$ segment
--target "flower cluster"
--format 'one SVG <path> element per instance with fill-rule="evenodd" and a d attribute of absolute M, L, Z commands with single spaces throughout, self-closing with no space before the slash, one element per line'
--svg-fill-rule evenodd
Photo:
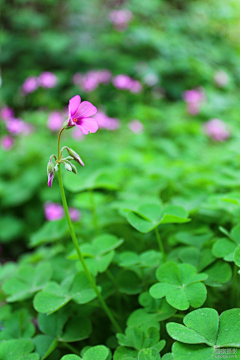
<path fill-rule="evenodd" d="M 28 124 L 25 122 L 20 118 L 15 118 L 14 115 L 14 111 L 10 107 L 4 106 L 0 111 L 0 116 L 3 122 L 5 123 L 6 129 L 9 134 L 1 138 L 1 146 L 3 150 L 7 151 L 11 149 L 13 147 L 14 143 L 14 138 L 13 136 L 17 135 L 22 134 L 26 135 L 32 133 L 33 129 L 32 125 Z"/>
<path fill-rule="evenodd" d="M 89 71 L 85 74 L 79 73 L 74 74 L 73 78 L 72 80 L 74 85 L 80 86 L 81 89 L 85 92 L 90 92 L 95 90 L 99 85 L 100 84 L 107 84 L 110 82 L 112 75 L 110 71 L 106 69 L 102 69 L 104 70 L 93 70 Z"/>
<path fill-rule="evenodd" d="M 133 93 L 138 93 L 142 91 L 142 87 L 141 83 L 137 80 L 132 79 L 131 77 L 125 74 L 120 74 L 116 76 L 115 76 L 112 81 L 114 86 L 118 89 L 123 90 L 129 90 Z"/>
<path fill-rule="evenodd" d="M 229 138 L 230 137 L 230 133 L 227 128 L 226 124 L 222 121 L 218 119 L 212 119 L 210 120 L 204 124 L 204 130 L 205 132 L 212 140 L 222 142 Z"/>
<path fill-rule="evenodd" d="M 120 10 L 115 10 L 111 11 L 109 15 L 109 19 L 113 24 L 114 28 L 118 31 L 121 32 L 127 29 L 129 23 L 132 19 L 132 13 L 130 10 L 126 9 L 122 9 Z"/>
<path fill-rule="evenodd" d="M 198 114 L 200 110 L 200 106 L 202 101 L 205 100 L 205 95 L 203 91 L 203 89 L 191 89 L 193 90 L 188 90 L 184 92 L 183 97 L 184 100 L 187 104 L 187 109 L 190 115 L 196 115 Z"/>
<path fill-rule="evenodd" d="M 35 91 L 40 87 L 47 88 L 52 88 L 56 86 L 58 82 L 58 79 L 56 75 L 51 72 L 42 72 L 38 77 L 34 76 L 30 76 L 26 78 L 22 86 L 22 89 L 25 94 L 33 93 Z"/>
<path fill-rule="evenodd" d="M 64 216 L 64 209 L 62 205 L 58 203 L 48 202 L 47 201 L 44 205 L 44 210 L 45 218 L 49 221 L 54 221 L 62 219 Z M 81 215 L 80 211 L 77 208 L 71 207 L 69 209 L 69 214 L 72 221 L 78 221 L 81 219 Z"/>

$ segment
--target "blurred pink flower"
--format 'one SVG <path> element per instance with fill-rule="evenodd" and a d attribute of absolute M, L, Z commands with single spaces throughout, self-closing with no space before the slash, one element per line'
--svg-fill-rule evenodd
<path fill-rule="evenodd" d="M 110 71 L 105 69 L 106 70 L 99 70 L 97 73 L 97 75 L 99 83 L 106 84 L 110 82 L 112 75 Z"/>
<path fill-rule="evenodd" d="M 31 93 L 35 91 L 39 86 L 39 81 L 37 77 L 33 76 L 28 76 L 30 77 L 26 78 L 22 86 L 23 91 L 26 93 Z"/>
<path fill-rule="evenodd" d="M 109 17 L 110 21 L 112 22 L 114 26 L 117 31 L 123 31 L 127 28 L 129 23 L 132 18 L 132 13 L 130 10 L 126 9 L 121 9 L 123 10 L 114 10 L 110 12 Z"/>
<path fill-rule="evenodd" d="M 39 83 L 41 87 L 46 88 L 52 88 L 56 86 L 58 82 L 58 79 L 56 75 L 50 72 L 44 72 L 42 73 L 41 73 L 38 79 L 39 79 Z"/>
<path fill-rule="evenodd" d="M 77 208 L 71 207 L 69 209 L 69 213 L 70 217 L 73 222 L 79 221 L 81 218 L 81 213 Z"/>
<path fill-rule="evenodd" d="M 119 128 L 120 124 L 119 120 L 115 118 L 111 118 L 107 116 L 104 112 L 100 111 L 98 111 L 98 112 L 94 117 L 94 118 L 97 122 L 99 126 L 99 128 L 103 128 L 109 130 L 115 130 Z"/>
<path fill-rule="evenodd" d="M 72 132 L 72 137 L 75 139 L 79 140 L 83 140 L 85 136 L 82 132 L 78 127 L 75 127 Z"/>
<path fill-rule="evenodd" d="M 73 76 L 72 81 L 74 85 L 80 85 L 83 77 L 84 76 L 80 73 L 75 73 Z"/>
<path fill-rule="evenodd" d="M 228 75 L 225 71 L 221 70 L 220 70 L 215 72 L 214 77 L 215 82 L 218 87 L 223 87 L 227 86 L 229 82 L 229 77 Z"/>
<path fill-rule="evenodd" d="M 94 119 L 89 116 L 94 116 L 97 112 L 97 108 L 89 102 L 84 100 L 81 104 L 81 99 L 79 95 L 77 95 L 70 99 L 68 108 L 69 112 L 69 115 L 68 126 L 75 126 L 75 125 L 80 128 L 84 135 L 86 135 L 90 133 L 95 133 L 98 129 L 98 125 L 95 119 Z"/>
<path fill-rule="evenodd" d="M 0 111 L 0 115 L 3 120 L 7 120 L 13 117 L 14 117 L 14 113 L 12 108 L 5 106 L 6 107 L 2 107 L 2 109 Z"/>
<path fill-rule="evenodd" d="M 188 104 L 187 102 L 187 107 L 188 113 L 192 115 L 196 115 L 198 114 L 200 110 L 200 106 L 199 102 L 189 102 Z"/>
<path fill-rule="evenodd" d="M 60 203 L 47 202 L 44 205 L 44 209 L 45 217 L 47 220 L 52 221 L 58 220 L 62 218 L 63 218 L 64 214 L 64 210 L 62 206 L 62 205 L 58 204 Z"/>
<path fill-rule="evenodd" d="M 84 92 L 89 92 L 93 91 L 98 87 L 99 83 L 99 81 L 95 73 L 91 72 L 89 72 L 83 76 L 81 81 L 80 86 Z"/>
<path fill-rule="evenodd" d="M 140 121 L 136 120 L 132 120 L 128 125 L 128 126 L 132 132 L 136 133 L 140 133 L 144 130 L 144 126 L 143 125 Z"/>
<path fill-rule="evenodd" d="M 121 90 L 130 89 L 132 85 L 132 79 L 128 75 L 122 74 L 120 74 L 113 78 L 113 85 L 117 88 Z"/>
<path fill-rule="evenodd" d="M 138 93 L 142 91 L 142 87 L 141 83 L 137 80 L 132 80 L 132 83 L 130 87 L 130 91 L 133 93 Z"/>
<path fill-rule="evenodd" d="M 6 151 L 8 151 L 12 148 L 14 144 L 14 140 L 11 136 L 7 135 L 5 136 L 1 139 L 1 148 Z"/>
<path fill-rule="evenodd" d="M 20 134 L 18 133 L 23 133 L 26 129 L 26 125 L 22 119 L 18 118 L 11 118 L 13 119 L 9 119 L 6 123 L 6 127 L 9 132 L 13 135 Z"/>
<path fill-rule="evenodd" d="M 63 116 L 60 112 L 56 111 L 52 112 L 51 112 L 48 118 L 48 120 L 47 125 L 50 130 L 54 131 L 58 131 L 60 130 L 62 126 L 64 121 Z"/>
<path fill-rule="evenodd" d="M 198 102 L 202 100 L 203 98 L 203 96 L 201 92 L 197 90 L 193 89 L 194 90 L 189 90 L 185 91 L 183 97 L 185 102 L 190 103 L 194 102 Z"/>
<path fill-rule="evenodd" d="M 222 121 L 218 119 L 212 119 L 205 123 L 204 125 L 204 129 L 206 133 L 212 140 L 217 141 L 223 142 L 224 141 L 230 137 L 230 133 L 227 129 L 226 124 Z"/>

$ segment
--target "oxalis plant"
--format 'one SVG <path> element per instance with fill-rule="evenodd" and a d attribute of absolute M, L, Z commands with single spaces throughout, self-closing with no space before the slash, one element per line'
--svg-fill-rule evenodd
<path fill-rule="evenodd" d="M 84 134 L 97 132 L 97 122 L 91 117 L 98 111 L 90 102 L 84 101 L 77 95 L 69 101 L 69 117 L 59 132 L 57 155 L 51 154 L 47 168 L 48 185 L 51 189 L 57 174 L 67 222 L 63 219 L 46 223 L 30 238 L 30 246 L 37 249 L 22 257 L 18 263 L 6 263 L 0 267 L 1 300 L 3 305 L 0 309 L 0 360 L 193 360 L 211 360 L 219 358 L 240 358 L 240 311 L 239 307 L 240 225 L 233 222 L 231 229 L 219 228 L 222 235 L 217 237 L 206 224 L 201 225 L 198 217 L 191 212 L 190 216 L 184 207 L 162 201 L 157 197 L 138 196 L 132 199 L 129 190 L 125 196 L 119 189 L 114 177 L 109 176 L 100 169 L 81 179 L 73 162 L 85 166 L 76 150 L 66 146 L 60 147 L 62 132 L 78 126 Z M 91 199 L 96 200 L 95 209 L 92 214 L 98 222 L 98 232 L 92 227 L 90 211 L 85 213 L 82 220 L 88 216 L 88 222 L 73 225 L 70 217 L 61 174 L 62 163 L 65 167 L 67 180 L 64 187 L 75 194 L 74 199 L 91 211 Z M 111 191 L 115 192 L 105 220 L 109 220 L 107 234 L 100 213 L 107 207 L 105 201 Z M 115 211 L 120 226 L 118 231 L 110 231 L 117 222 L 110 215 Z M 234 199 L 225 197 L 225 203 L 232 203 Z M 70 233 L 74 247 L 68 243 Z M 122 234 L 124 239 L 112 234 Z"/>
<path fill-rule="evenodd" d="M 57 155 L 51 155 L 47 166 L 48 186 L 51 187 L 53 182 L 54 176 L 57 171 L 62 201 L 71 237 L 76 251 L 87 278 L 89 281 L 104 310 L 117 331 L 122 331 L 121 328 L 114 317 L 101 294 L 99 289 L 96 284 L 94 279 L 89 270 L 79 246 L 74 230 L 70 216 L 65 194 L 61 172 L 60 165 L 64 164 L 66 170 L 77 174 L 77 169 L 72 163 L 73 160 L 84 166 L 83 162 L 79 155 L 72 149 L 66 146 L 64 146 L 60 151 L 60 142 L 63 131 L 76 126 L 86 135 L 90 133 L 95 133 L 98 129 L 97 121 L 90 117 L 97 113 L 97 108 L 88 101 L 81 102 L 81 96 L 77 95 L 70 99 L 68 108 L 69 112 L 69 117 L 65 122 L 59 132 L 58 139 L 58 151 Z M 69 156 L 63 157 L 63 150 L 67 150 Z M 53 157 L 55 160 L 55 166 L 53 163 Z"/>

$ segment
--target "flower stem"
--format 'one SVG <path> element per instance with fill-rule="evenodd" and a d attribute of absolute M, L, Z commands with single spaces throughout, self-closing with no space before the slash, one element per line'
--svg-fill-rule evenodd
<path fill-rule="evenodd" d="M 166 256 L 163 245 L 159 232 L 158 228 L 156 226 L 155 231 L 156 235 L 160 250 L 160 253 L 161 251 L 163 261 L 166 262 Z"/>
<path fill-rule="evenodd" d="M 95 283 L 95 281 L 92 276 L 86 264 L 80 249 L 78 243 L 74 230 L 70 217 L 64 189 L 63 184 L 61 173 L 60 166 L 59 167 L 58 174 L 59 184 L 62 200 L 63 205 L 68 225 L 70 233 L 74 246 L 84 270 L 86 275 L 102 306 L 110 320 L 116 329 L 117 331 L 122 333 L 122 331 L 120 327 L 114 318 L 111 312 L 101 294 L 98 288 Z M 62 132 L 60 131 L 59 135 Z"/>

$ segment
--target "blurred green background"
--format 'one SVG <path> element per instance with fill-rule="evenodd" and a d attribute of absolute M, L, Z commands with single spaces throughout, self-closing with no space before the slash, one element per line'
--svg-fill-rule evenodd
<path fill-rule="evenodd" d="M 67 118 L 67 107 L 69 99 L 77 94 L 91 102 L 108 117 L 108 126 L 102 125 L 98 132 L 84 137 L 70 129 L 63 137 L 62 144 L 70 146 L 78 151 L 86 164 L 85 169 L 79 169 L 79 175 L 68 174 L 65 180 L 70 205 L 78 207 L 83 214 L 78 230 L 83 236 L 91 227 L 91 215 L 85 201 L 76 199 L 71 190 L 84 182 L 86 188 L 91 176 L 101 173 L 118 186 L 105 199 L 98 212 L 104 228 L 108 227 L 117 234 L 119 218 L 115 201 L 140 197 L 159 198 L 163 201 L 178 204 L 199 215 L 198 221 L 214 223 L 225 206 L 215 209 L 212 203 L 217 204 L 219 194 L 238 192 L 239 182 L 239 144 L 240 26 L 240 4 L 238 0 L 221 1 L 213 0 L 131 0 L 127 1 L 73 0 L 2 0 L 1 62 L 2 66 L 1 111 L 0 187 L 1 215 L 0 225 L 1 255 L 3 260 L 15 259 L 25 251 L 29 251 L 29 237 L 45 223 L 44 206 L 45 201 L 61 202 L 56 179 L 51 190 L 47 186 L 46 165 L 51 154 L 56 153 L 58 120 L 48 120 L 52 112 L 57 112 L 62 122 Z M 229 135 L 220 140 L 205 131 L 204 126 L 210 119 L 221 119 Z M 116 75 L 128 75 L 127 81 L 136 81 L 122 90 L 116 85 Z M 200 98 L 189 100 L 186 94 L 187 90 L 195 90 Z M 223 225 L 231 223 L 232 217 L 224 212 Z M 109 79 L 99 80 L 99 70 L 109 75 Z M 139 129 L 134 126 L 133 120 L 138 120 Z M 41 75 L 48 75 L 45 85 Z M 117 217 L 106 221 L 109 215 Z"/>

